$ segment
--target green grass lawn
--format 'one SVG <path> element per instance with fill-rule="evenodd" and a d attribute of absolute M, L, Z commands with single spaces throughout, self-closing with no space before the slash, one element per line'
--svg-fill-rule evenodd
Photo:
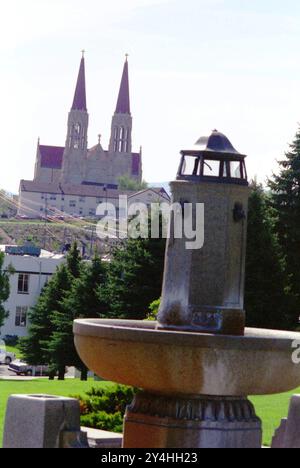
<path fill-rule="evenodd" d="M 274 432 L 279 426 L 282 418 L 287 417 L 290 399 L 294 394 L 300 394 L 300 388 L 289 393 L 277 395 L 258 397 L 252 397 L 251 400 L 254 404 L 256 409 L 257 415 L 262 419 L 263 423 L 263 442 L 265 446 L 270 446 Z"/>
<path fill-rule="evenodd" d="M 95 382 L 93 379 L 86 382 L 82 382 L 77 379 L 68 379 L 64 381 L 50 381 L 47 379 L 40 379 L 38 380 L 25 382 L 23 381 L 0 381 L 0 448 L 2 445 L 3 432 L 6 406 L 8 398 L 11 394 L 45 394 L 65 396 L 78 395 L 82 395 L 93 387 L 97 388 L 101 387 L 110 386 L 111 384 L 107 382 Z"/>
<path fill-rule="evenodd" d="M 5 413 L 6 405 L 8 397 L 12 394 L 34 394 L 38 393 L 67 396 L 83 394 L 93 387 L 101 387 L 110 386 L 112 383 L 104 382 L 96 382 L 92 380 L 85 382 L 75 379 L 68 379 L 64 381 L 50 381 L 46 379 L 40 379 L 38 380 L 25 382 L 23 381 L 0 381 L 0 445 L 1 447 Z M 254 404 L 258 415 L 263 421 L 264 437 L 263 439 L 264 445 L 270 446 L 271 441 L 274 431 L 279 425 L 282 418 L 287 416 L 290 397 L 296 393 L 300 393 L 300 389 L 297 390 L 289 393 L 279 395 L 262 397 L 252 397 L 251 400 Z"/>

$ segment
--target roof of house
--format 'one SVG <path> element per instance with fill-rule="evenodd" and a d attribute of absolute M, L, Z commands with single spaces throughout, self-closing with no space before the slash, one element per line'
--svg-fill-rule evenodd
<path fill-rule="evenodd" d="M 149 187 L 145 189 L 133 194 L 129 195 L 129 198 L 136 197 L 134 196 L 139 196 L 148 191 L 151 191 L 155 193 L 155 194 L 164 198 L 168 201 L 172 200 L 166 191 L 163 187 L 153 188 L 154 187 Z"/>
<path fill-rule="evenodd" d="M 59 183 L 51 183 L 51 184 L 40 182 L 33 181 L 21 180 L 20 187 L 21 191 L 26 192 L 40 193 L 51 194 L 70 195 L 77 196 L 94 197 L 103 198 L 117 198 L 121 195 L 127 195 L 132 194 L 132 192 L 115 190 L 116 189 L 107 189 L 98 185 L 82 185 Z"/>
<path fill-rule="evenodd" d="M 132 191 L 124 191 L 102 187 L 98 185 L 81 185 L 58 183 L 51 183 L 51 184 L 40 182 L 21 180 L 20 189 L 23 192 L 66 195 L 88 197 L 92 197 L 112 199 L 116 199 L 123 195 L 127 195 L 129 198 L 141 194 L 150 190 L 161 196 L 167 200 L 171 200 L 164 188 L 148 188 L 134 194 Z"/>

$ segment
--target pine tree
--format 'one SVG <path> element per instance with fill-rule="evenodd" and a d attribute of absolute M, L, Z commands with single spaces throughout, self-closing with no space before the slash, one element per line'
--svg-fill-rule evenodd
<path fill-rule="evenodd" d="M 273 175 L 273 179 L 269 181 L 269 186 L 272 192 L 271 202 L 276 214 L 276 222 L 275 227 L 278 234 L 279 243 L 283 254 L 285 256 L 287 273 L 290 277 L 292 290 L 297 299 L 298 307 L 300 306 L 300 205 L 300 128 L 296 134 L 294 140 L 285 156 L 287 157 L 278 163 L 280 168 L 278 175 Z"/>
<path fill-rule="evenodd" d="M 5 254 L 1 252 L 0 255 L 0 329 L 4 324 L 5 320 L 8 318 L 9 314 L 5 309 L 3 305 L 8 299 L 10 294 L 10 288 L 9 277 L 10 273 L 13 273 L 13 271 L 3 271 L 4 260 L 5 258 Z"/>
<path fill-rule="evenodd" d="M 82 259 L 76 242 L 75 242 L 68 253 L 66 261 L 66 269 L 69 279 L 69 286 L 61 300 L 58 308 L 50 311 L 50 317 L 52 328 L 52 332 L 49 340 L 47 344 L 47 352 L 52 367 L 58 369 L 58 376 L 59 380 L 64 380 L 66 366 L 77 364 L 72 362 L 72 357 L 74 357 L 74 348 L 72 328 L 73 326 L 73 311 L 66 309 L 65 302 L 70 296 L 74 285 L 77 279 L 80 277 L 82 265 Z"/>
<path fill-rule="evenodd" d="M 146 318 L 149 312 L 149 305 L 161 295 L 164 265 L 165 247 L 165 239 L 129 239 L 123 248 L 119 248 L 115 250 L 108 272 L 106 286 L 101 291 L 110 307 L 109 314 L 111 317 L 138 320 Z"/>
<path fill-rule="evenodd" d="M 69 293 L 65 298 L 62 305 L 62 310 L 53 314 L 52 321 L 55 327 L 50 339 L 49 348 L 52 356 L 61 367 L 70 366 L 74 366 L 81 371 L 82 380 L 86 380 L 88 371 L 86 367 L 79 357 L 74 344 L 73 325 L 73 321 L 78 318 L 95 318 L 104 316 L 107 311 L 107 307 L 99 293 L 99 289 L 105 281 L 106 270 L 99 256 L 96 254 L 91 263 L 87 263 L 81 266 L 80 271 L 80 276 L 74 280 L 73 285 Z"/>
<path fill-rule="evenodd" d="M 288 290 L 287 278 L 284 269 L 284 262 L 280 254 L 280 250 L 277 239 L 274 233 L 274 227 L 271 213 L 267 203 L 268 199 L 261 186 L 254 183 L 252 187 L 252 193 L 249 200 L 248 229 L 248 239 L 246 263 L 246 278 L 245 307 L 248 326 L 263 328 L 274 328 L 278 329 L 292 328 L 296 326 L 297 314 L 294 313 L 293 304 L 293 298 Z"/>
<path fill-rule="evenodd" d="M 73 278 L 77 278 L 80 276 L 82 260 L 78 247 L 77 242 L 74 242 L 67 256 L 67 267 L 69 272 Z"/>
<path fill-rule="evenodd" d="M 71 287 L 71 278 L 66 265 L 61 265 L 46 286 L 44 288 L 36 305 L 31 311 L 29 315 L 30 326 L 28 336 L 21 341 L 20 348 L 25 359 L 28 364 L 35 365 L 46 365 L 53 364 L 51 356 L 49 352 L 49 344 L 55 328 L 53 321 L 53 315 L 62 309 L 62 302 Z"/>

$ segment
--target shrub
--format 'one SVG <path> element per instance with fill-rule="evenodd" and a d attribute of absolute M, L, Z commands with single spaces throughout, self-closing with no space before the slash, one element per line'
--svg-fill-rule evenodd
<path fill-rule="evenodd" d="M 121 433 L 123 429 L 123 418 L 127 407 L 132 401 L 137 391 L 133 388 L 120 385 L 114 385 L 107 389 L 99 388 L 93 388 L 83 396 L 75 396 L 78 400 L 79 398 L 81 415 L 81 423 L 83 426 L 98 429 Z"/>
<path fill-rule="evenodd" d="M 112 414 L 109 414 L 103 411 L 97 413 L 92 413 L 85 415 L 81 417 L 81 425 L 85 427 L 90 427 L 96 429 L 102 430 L 119 433 L 123 433 L 123 416 L 120 412 Z"/>
<path fill-rule="evenodd" d="M 158 314 L 160 305 L 161 303 L 161 299 L 159 299 L 150 304 L 149 309 L 150 311 L 147 317 L 147 320 L 150 321 L 156 321 L 157 319 Z"/>

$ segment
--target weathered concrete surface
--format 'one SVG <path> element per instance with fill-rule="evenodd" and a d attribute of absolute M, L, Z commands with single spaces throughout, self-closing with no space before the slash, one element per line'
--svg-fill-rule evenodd
<path fill-rule="evenodd" d="M 281 423 L 277 430 L 276 430 L 272 440 L 272 444 L 271 448 L 274 449 L 283 449 L 285 448 L 284 443 L 285 445 L 285 437 L 287 422 L 287 418 L 283 418 L 285 419 L 282 419 Z"/>
<path fill-rule="evenodd" d="M 79 403 L 76 399 L 43 395 L 12 395 L 9 399 L 6 412 L 3 446 L 5 448 L 57 448 L 68 445 L 76 446 L 80 445 L 80 414 Z"/>
<path fill-rule="evenodd" d="M 288 417 L 287 419 L 283 419 L 280 426 L 275 433 L 272 444 L 272 448 L 299 449 L 300 447 L 300 395 L 295 395 L 291 398 Z"/>
<path fill-rule="evenodd" d="M 204 204 L 204 244 L 201 249 L 191 250 L 186 249 L 187 238 L 175 239 L 174 216 L 171 220 L 171 233 L 167 247 L 165 265 L 164 281 L 161 304 L 158 319 L 160 324 L 164 327 L 179 327 L 186 330 L 234 335 L 243 335 L 245 326 L 244 295 L 245 262 L 247 223 L 246 217 L 248 206 L 249 187 L 231 184 L 205 183 L 198 183 L 178 181 L 171 183 L 174 203 L 189 203 L 193 205 L 193 218 L 195 227 L 195 204 Z M 238 221 L 234 220 L 234 209 L 237 203 L 243 207 L 245 218 Z"/>
<path fill-rule="evenodd" d="M 95 449 L 104 448 L 122 448 L 123 435 L 115 433 L 85 427 L 81 427 L 81 431 L 87 434 L 87 437 L 90 448 L 97 448 Z"/>
<path fill-rule="evenodd" d="M 144 389 L 153 393 L 226 396 L 243 396 L 282 393 L 300 387 L 300 367 L 292 362 L 291 354 L 293 341 L 300 339 L 300 333 L 266 330 L 246 329 L 244 337 L 229 336 L 157 330 L 155 322 L 150 322 L 93 319 L 89 320 L 77 320 L 74 325 L 75 343 L 80 356 L 87 366 L 98 375 L 106 379 Z M 284 379 L 281 375 L 284 368 Z"/>
<path fill-rule="evenodd" d="M 253 405 L 246 399 L 201 397 L 192 399 L 172 398 L 141 393 L 137 395 L 133 403 L 127 410 L 125 418 L 124 443 L 124 448 L 261 448 L 262 440 L 262 433 L 261 422 L 256 415 Z"/>

